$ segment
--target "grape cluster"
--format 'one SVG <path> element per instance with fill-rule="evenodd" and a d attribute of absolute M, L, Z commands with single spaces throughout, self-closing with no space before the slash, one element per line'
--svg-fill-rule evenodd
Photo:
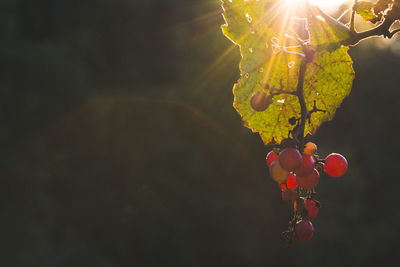
<path fill-rule="evenodd" d="M 266 157 L 266 162 L 269 168 L 270 175 L 279 185 L 282 191 L 282 200 L 291 201 L 293 205 L 293 218 L 289 224 L 289 229 L 283 233 L 290 243 L 295 239 L 300 242 L 304 242 L 309 240 L 313 237 L 314 228 L 311 221 L 318 215 L 320 204 L 315 198 L 316 195 L 315 188 L 319 181 L 322 170 L 328 175 L 332 177 L 341 177 L 346 171 L 348 166 L 347 161 L 342 155 L 335 153 L 330 154 L 324 159 L 320 159 L 316 153 L 317 147 L 314 143 L 308 142 L 303 148 L 302 154 L 296 147 L 276 148 L 268 153 Z"/>

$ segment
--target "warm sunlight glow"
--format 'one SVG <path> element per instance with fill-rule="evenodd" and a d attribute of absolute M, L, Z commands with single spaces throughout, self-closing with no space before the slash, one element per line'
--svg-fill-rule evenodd
<path fill-rule="evenodd" d="M 350 1 L 348 0 L 310 0 L 311 3 L 317 5 L 321 7 L 332 7 L 339 6 L 344 3 Z M 294 0 L 296 1 L 298 0 Z"/>
<path fill-rule="evenodd" d="M 316 5 L 326 10 L 327 11 L 331 11 L 336 10 L 343 4 L 350 4 L 354 1 L 352 0 L 308 0 L 311 4 Z M 294 6 L 301 4 L 302 1 L 307 1 L 305 0 L 286 0 L 289 5 Z"/>

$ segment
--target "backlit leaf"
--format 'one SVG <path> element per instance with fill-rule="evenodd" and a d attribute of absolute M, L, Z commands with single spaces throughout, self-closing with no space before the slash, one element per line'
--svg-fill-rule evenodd
<path fill-rule="evenodd" d="M 305 134 L 315 132 L 322 122 L 332 119 L 336 110 L 350 92 L 354 75 L 351 59 L 347 53 L 347 48 L 339 45 L 349 38 L 348 27 L 337 23 L 314 7 L 300 8 L 293 5 L 294 1 L 276 0 L 223 0 L 224 16 L 226 23 L 222 27 L 224 33 L 229 39 L 240 47 L 242 58 L 240 65 L 241 77 L 234 86 L 234 106 L 242 117 L 244 124 L 255 132 L 259 133 L 266 145 L 273 140 L 279 142 L 286 137 L 293 128 L 288 119 L 292 117 L 300 118 L 300 106 L 297 96 L 290 94 L 284 94 L 274 95 L 273 103 L 264 111 L 260 112 L 255 111 L 250 105 L 251 96 L 255 93 L 262 91 L 270 95 L 280 90 L 292 92 L 296 90 L 299 68 L 302 57 L 297 54 L 285 53 L 282 48 L 296 44 L 287 34 L 293 36 L 295 31 L 299 38 L 309 42 L 311 46 L 316 52 L 315 60 L 308 65 L 305 77 L 304 92 L 307 108 L 311 110 L 316 100 L 317 107 L 327 111 L 315 113 L 311 116 L 311 123 L 306 124 Z M 286 48 L 293 52 L 303 52 L 298 48 Z M 305 26 L 300 25 L 307 25 L 309 33 L 304 32 Z"/>
<path fill-rule="evenodd" d="M 365 1 L 361 1 L 357 3 L 356 8 L 356 13 L 362 17 L 365 21 L 370 21 L 374 22 L 377 20 L 378 16 L 374 13 L 373 9 L 375 6 L 375 4 L 370 2 Z"/>

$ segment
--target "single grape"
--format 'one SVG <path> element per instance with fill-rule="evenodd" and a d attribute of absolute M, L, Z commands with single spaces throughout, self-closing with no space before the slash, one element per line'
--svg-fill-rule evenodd
<path fill-rule="evenodd" d="M 308 142 L 305 146 L 304 150 L 304 154 L 308 155 L 309 156 L 313 156 L 317 150 L 317 148 L 316 144 L 312 143 L 313 142 Z"/>
<path fill-rule="evenodd" d="M 266 162 L 268 167 L 270 167 L 273 162 L 277 160 L 278 160 L 278 155 L 273 151 L 271 151 L 267 154 L 266 158 Z"/>
<path fill-rule="evenodd" d="M 295 174 L 291 173 L 290 172 L 289 176 L 286 181 L 287 187 L 289 189 L 295 189 L 297 187 L 296 178 Z"/>
<path fill-rule="evenodd" d="M 254 93 L 251 97 L 250 103 L 252 108 L 256 111 L 258 111 L 258 112 L 266 110 L 273 101 L 272 96 L 270 95 L 268 95 L 264 92 L 259 91 L 259 92 Z"/>
<path fill-rule="evenodd" d="M 309 220 L 313 220 L 318 214 L 319 210 L 319 205 L 313 200 L 309 199 L 305 199 L 304 202 L 304 211 L 305 218 Z"/>
<path fill-rule="evenodd" d="M 313 235 L 314 228 L 311 222 L 307 220 L 300 220 L 302 221 L 298 221 L 295 226 L 295 234 L 296 238 L 299 242 L 303 242 L 307 241 L 311 239 Z"/>
<path fill-rule="evenodd" d="M 311 174 L 314 168 L 315 161 L 314 160 L 311 156 L 305 155 L 303 155 L 302 158 L 302 162 L 301 167 L 295 170 L 296 175 L 300 176 L 305 177 Z"/>
<path fill-rule="evenodd" d="M 295 190 L 289 189 L 285 189 L 287 190 L 282 191 L 282 200 L 287 200 L 296 201 L 298 197 L 298 192 Z"/>
<path fill-rule="evenodd" d="M 291 189 L 295 189 L 297 187 L 296 178 L 295 174 L 291 173 L 290 173 L 288 177 L 285 181 L 279 182 L 279 183 L 281 190 Z"/>
<path fill-rule="evenodd" d="M 284 180 L 283 182 L 279 182 L 280 189 L 283 191 L 284 190 L 288 189 L 286 184 Z"/>
<path fill-rule="evenodd" d="M 314 168 L 312 173 L 306 177 L 296 176 L 296 181 L 299 187 L 300 187 L 307 190 L 312 189 L 318 184 L 320 175 L 319 176 L 319 172 Z"/>
<path fill-rule="evenodd" d="M 285 180 L 289 175 L 289 172 L 284 169 L 280 166 L 279 161 L 276 161 L 272 163 L 269 169 L 271 177 L 277 182 L 281 182 Z"/>
<path fill-rule="evenodd" d="M 293 171 L 297 169 L 301 166 L 302 162 L 302 156 L 298 150 L 293 148 L 288 147 L 288 148 L 283 149 L 279 154 L 279 162 L 283 169 L 284 169 L 288 171 Z"/>
<path fill-rule="evenodd" d="M 348 165 L 347 160 L 342 155 L 335 153 L 331 153 L 333 154 L 328 155 L 326 159 L 325 158 L 324 170 L 329 176 L 334 177 L 338 177 L 342 176 L 346 172 Z"/>

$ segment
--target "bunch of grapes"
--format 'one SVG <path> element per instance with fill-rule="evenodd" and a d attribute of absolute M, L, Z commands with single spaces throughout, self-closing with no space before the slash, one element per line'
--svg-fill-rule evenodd
<path fill-rule="evenodd" d="M 309 142 L 302 148 L 302 153 L 293 146 L 286 146 L 283 142 L 280 147 L 270 151 L 266 157 L 266 162 L 269 168 L 271 177 L 278 183 L 282 191 L 282 199 L 291 202 L 293 206 L 293 218 L 290 222 L 288 231 L 283 232 L 290 243 L 295 239 L 300 242 L 304 242 L 309 240 L 313 237 L 314 228 L 311 221 L 318 215 L 320 204 L 315 198 L 316 194 L 315 188 L 319 181 L 322 170 L 328 175 L 332 177 L 341 177 L 346 171 L 348 166 L 347 161 L 342 155 L 335 153 L 330 154 L 324 159 L 320 159 L 316 153 L 317 147 L 314 143 Z"/>

